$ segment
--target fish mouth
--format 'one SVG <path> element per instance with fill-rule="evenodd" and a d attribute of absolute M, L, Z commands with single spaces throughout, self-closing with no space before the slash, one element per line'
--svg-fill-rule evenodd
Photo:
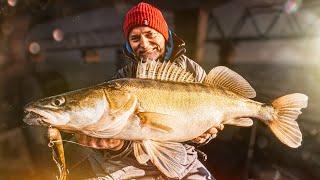
<path fill-rule="evenodd" d="M 44 116 L 40 114 L 42 113 L 39 113 L 31 109 L 25 109 L 24 113 L 24 117 L 23 121 L 28 124 L 31 125 L 49 126 L 51 125 L 46 121 L 48 119 Z"/>

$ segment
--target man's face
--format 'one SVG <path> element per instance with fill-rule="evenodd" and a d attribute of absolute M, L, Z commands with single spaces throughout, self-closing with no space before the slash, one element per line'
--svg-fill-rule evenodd
<path fill-rule="evenodd" d="M 132 29 L 128 37 L 129 43 L 134 52 L 140 59 L 144 59 L 155 60 L 163 56 L 164 56 L 165 48 L 165 39 L 162 34 L 155 30 L 149 27 L 137 27 L 133 29 Z"/>

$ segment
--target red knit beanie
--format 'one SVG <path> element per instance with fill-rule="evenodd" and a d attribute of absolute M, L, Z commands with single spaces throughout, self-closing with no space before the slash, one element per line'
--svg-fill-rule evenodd
<path fill-rule="evenodd" d="M 166 22 L 160 10 L 156 8 L 149 4 L 141 2 L 135 6 L 130 9 L 125 16 L 123 26 L 124 35 L 127 40 L 130 32 L 134 27 L 141 26 L 147 26 L 152 28 L 156 30 L 163 35 L 167 41 L 169 36 L 168 31 L 168 27 Z"/>

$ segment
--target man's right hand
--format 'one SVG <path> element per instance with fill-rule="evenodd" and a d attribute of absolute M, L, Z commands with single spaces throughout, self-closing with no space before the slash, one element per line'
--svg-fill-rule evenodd
<path fill-rule="evenodd" d="M 123 147 L 124 143 L 124 140 L 118 139 L 106 139 L 91 137 L 86 135 L 80 134 L 75 134 L 75 136 L 77 140 L 78 143 L 85 146 L 94 148 L 99 149 L 107 149 L 115 151 L 119 150 Z"/>

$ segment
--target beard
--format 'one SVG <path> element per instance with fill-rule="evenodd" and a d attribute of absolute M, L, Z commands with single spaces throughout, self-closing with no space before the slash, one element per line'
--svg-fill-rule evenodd
<path fill-rule="evenodd" d="M 161 50 L 159 46 L 157 46 L 155 47 L 147 50 L 143 50 L 137 53 L 138 57 L 143 61 L 150 60 L 156 60 L 161 58 L 162 56 L 163 58 L 163 52 L 165 52 Z"/>
<path fill-rule="evenodd" d="M 150 53 L 146 53 L 139 55 L 139 58 L 142 60 L 156 60 L 160 58 L 161 57 L 160 53 L 154 52 Z"/>

